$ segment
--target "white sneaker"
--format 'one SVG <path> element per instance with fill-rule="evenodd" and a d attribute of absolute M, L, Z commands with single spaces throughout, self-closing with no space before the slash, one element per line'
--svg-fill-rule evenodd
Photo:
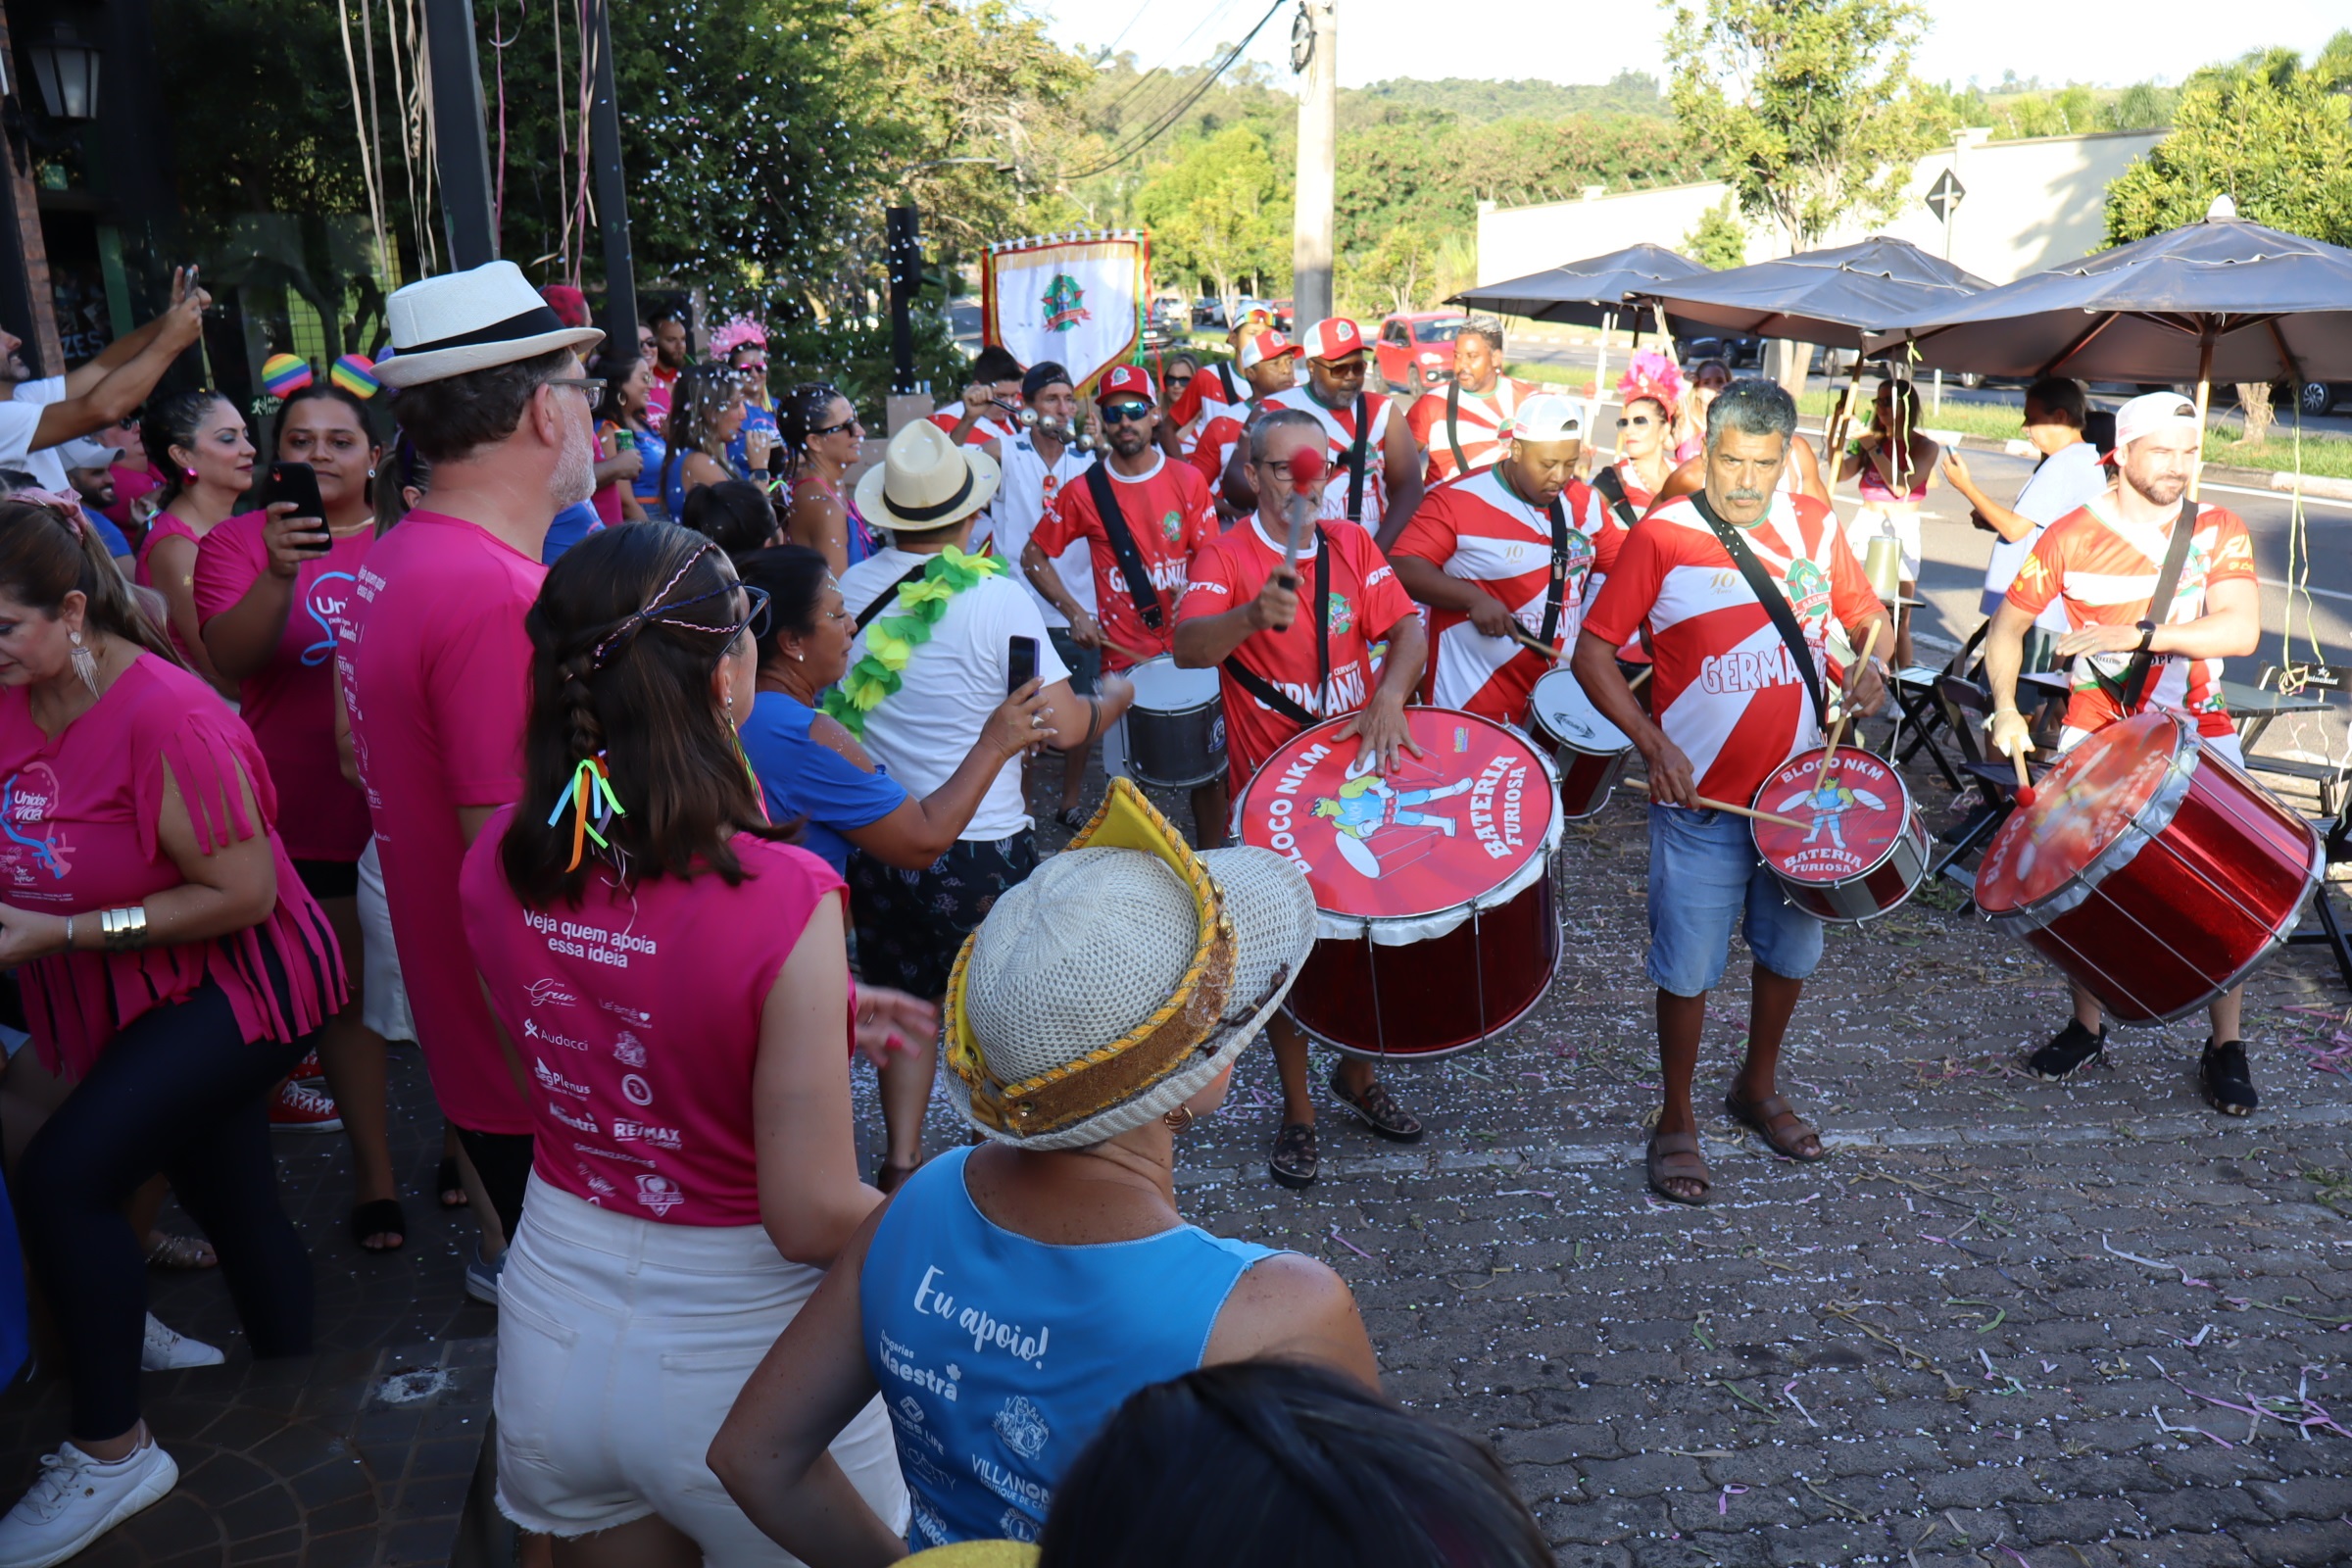
<path fill-rule="evenodd" d="M 219 1348 L 182 1335 L 167 1326 L 150 1313 L 146 1316 L 141 1364 L 145 1371 L 163 1371 L 222 1364 L 225 1355 Z"/>
<path fill-rule="evenodd" d="M 152 1439 L 123 1460 L 104 1464 L 70 1442 L 40 1459 L 41 1476 L 0 1523 L 0 1568 L 48 1568 L 79 1553 L 100 1536 L 170 1494 L 178 1478 L 177 1465 Z"/>

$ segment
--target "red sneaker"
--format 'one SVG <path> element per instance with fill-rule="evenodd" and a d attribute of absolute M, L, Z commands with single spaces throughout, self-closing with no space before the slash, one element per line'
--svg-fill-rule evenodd
<path fill-rule="evenodd" d="M 333 1097 L 325 1092 L 298 1082 L 288 1081 L 280 1090 L 270 1105 L 270 1120 L 273 1128 L 303 1132 L 331 1133 L 342 1131 L 344 1125 Z"/>
<path fill-rule="evenodd" d="M 297 1083 L 321 1083 L 325 1077 L 316 1048 L 306 1054 L 289 1075 Z"/>

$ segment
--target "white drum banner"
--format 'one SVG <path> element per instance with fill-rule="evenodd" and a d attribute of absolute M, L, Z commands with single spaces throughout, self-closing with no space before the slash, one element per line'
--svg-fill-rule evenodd
<path fill-rule="evenodd" d="M 1148 279 L 1149 238 L 1141 230 L 1047 236 L 993 245 L 984 260 L 985 335 L 1027 366 L 1051 360 L 1062 365 L 1081 387 L 1111 366 L 1128 362 L 1140 338 L 1139 311 Z"/>

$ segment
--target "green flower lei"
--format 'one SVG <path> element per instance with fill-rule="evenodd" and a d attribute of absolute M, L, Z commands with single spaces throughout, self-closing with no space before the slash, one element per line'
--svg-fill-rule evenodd
<path fill-rule="evenodd" d="M 821 700 L 822 710 L 862 740 L 869 713 L 903 685 L 903 673 L 916 649 L 931 639 L 932 630 L 955 594 L 1010 569 L 1004 559 L 991 554 L 970 555 L 951 545 L 934 558 L 918 579 L 905 583 L 897 590 L 895 612 L 875 620 L 866 631 L 866 653 Z"/>

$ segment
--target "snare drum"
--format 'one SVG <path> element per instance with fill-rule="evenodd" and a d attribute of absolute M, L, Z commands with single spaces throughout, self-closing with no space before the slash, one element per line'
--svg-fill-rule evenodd
<path fill-rule="evenodd" d="M 1975 902 L 1996 928 L 2027 942 L 2086 990 L 2120 1022 L 2163 1022 L 2197 1010 L 2235 985 L 2287 939 L 2326 867 L 2319 834 L 2247 776 L 2199 744 L 2190 720 L 2157 710 L 2099 729 L 2068 752 L 1992 838 L 1976 874 Z"/>
<path fill-rule="evenodd" d="M 1551 748 L 1559 774 L 1563 816 L 1573 821 L 1593 815 L 1606 806 L 1636 755 L 1629 739 L 1597 711 L 1572 671 L 1561 666 L 1538 678 L 1530 695 L 1529 727 L 1537 739 Z"/>
<path fill-rule="evenodd" d="M 1791 905 L 1829 922 L 1859 922 L 1883 915 L 1901 906 L 1924 881 L 1931 859 L 1931 842 L 1900 776 L 1883 760 L 1863 749 L 1840 749 L 1825 770 L 1826 748 L 1817 748 L 1797 754 L 1769 776 L 1754 798 L 1753 807 L 1806 823 L 1802 830 L 1759 819 L 1751 823 L 1756 849 Z"/>
<path fill-rule="evenodd" d="M 1285 1004 L 1292 1018 L 1311 1036 L 1353 1055 L 1433 1057 L 1477 1045 L 1508 1028 L 1542 999 L 1559 962 L 1560 939 L 1549 868 L 1562 831 L 1555 771 L 1545 754 L 1508 726 L 1452 710 L 1408 708 L 1409 728 L 1424 757 L 1405 756 L 1388 776 L 1354 771 L 1360 741 L 1335 735 L 1348 719 L 1331 718 L 1295 736 L 1260 767 L 1235 804 L 1235 839 L 1284 855 L 1306 876 L 1319 907 L 1319 938 Z"/>
<path fill-rule="evenodd" d="M 1123 717 L 1127 770 L 1142 784 L 1171 788 L 1190 788 L 1223 778 L 1228 768 L 1219 674 L 1215 668 L 1179 668 L 1171 656 L 1163 655 L 1136 664 L 1125 673 L 1134 685 L 1134 703 Z"/>

